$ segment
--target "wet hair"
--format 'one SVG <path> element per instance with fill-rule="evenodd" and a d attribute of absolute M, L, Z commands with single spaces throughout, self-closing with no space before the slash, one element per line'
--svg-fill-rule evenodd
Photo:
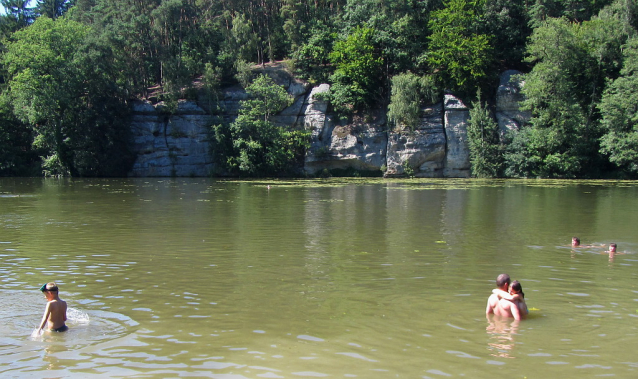
<path fill-rule="evenodd" d="M 580 245 L 580 239 L 577 237 L 572 237 L 572 243 L 576 242 L 577 245 Z"/>
<path fill-rule="evenodd" d="M 524 298 L 525 296 L 522 290 L 522 286 L 518 280 L 516 280 L 511 282 L 510 288 L 518 293 Z"/>
<path fill-rule="evenodd" d="M 496 286 L 500 288 L 501 287 L 505 284 L 507 283 L 508 285 L 510 282 L 510 276 L 507 274 L 501 274 L 497 277 L 496 282 Z"/>
<path fill-rule="evenodd" d="M 617 247 L 616 243 L 611 243 L 610 246 L 611 249 L 612 247 L 615 248 Z"/>

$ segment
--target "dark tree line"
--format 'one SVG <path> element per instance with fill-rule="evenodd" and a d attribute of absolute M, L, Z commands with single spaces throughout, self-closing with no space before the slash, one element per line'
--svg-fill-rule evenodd
<path fill-rule="evenodd" d="M 0 0 L 6 12 L 0 18 L 0 175 L 39 174 L 89 176 L 124 175 L 131 163 L 127 131 L 130 100 L 152 96 L 170 103 L 193 94 L 192 84 L 198 79 L 212 92 L 224 85 L 238 82 L 247 87 L 253 83 L 249 67 L 285 59 L 295 74 L 310 81 L 331 83 L 329 99 L 334 110 L 345 119 L 366 113 L 371 108 L 388 107 L 392 127 L 411 128 L 418 117 L 420 106 L 448 90 L 472 102 L 480 90 L 485 101 L 494 90 L 500 71 L 513 68 L 524 72 L 525 108 L 533 114 L 530 122 L 504 140 L 494 139 L 485 103 L 476 100 L 476 131 L 472 131 L 472 161 L 490 165 L 474 169 L 476 176 L 545 177 L 635 177 L 638 173 L 638 140 L 636 126 L 636 35 L 638 7 L 635 0 L 76 0 L 39 0 L 32 8 L 25 0 Z M 224 135 L 229 167 L 255 175 L 261 166 L 243 160 L 246 151 L 237 148 L 251 139 L 242 123 L 216 126 L 218 135 Z M 283 155 L 297 159 L 304 141 L 294 142 L 294 152 L 281 150 L 285 144 L 271 141 Z M 271 174 L 290 171 L 277 155 L 277 165 L 262 169 Z M 290 138 L 290 134 L 273 133 L 274 138 Z M 486 156 L 497 154 L 495 161 Z"/>

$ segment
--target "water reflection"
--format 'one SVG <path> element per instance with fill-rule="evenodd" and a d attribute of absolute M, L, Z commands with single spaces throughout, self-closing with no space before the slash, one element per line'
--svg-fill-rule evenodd
<path fill-rule="evenodd" d="M 500 317 L 493 315 L 489 315 L 487 319 L 488 324 L 486 328 L 488 336 L 488 349 L 493 357 L 508 358 L 517 358 L 514 354 L 514 349 L 516 345 L 515 337 L 518 333 L 520 325 L 520 321 Z"/>
<path fill-rule="evenodd" d="M 62 369 L 66 367 L 63 360 L 59 359 L 59 354 L 68 351 L 68 349 L 64 341 L 55 341 L 58 343 L 52 343 L 45 345 L 42 358 L 45 363 L 45 369 L 48 371 L 54 370 L 58 370 Z M 56 337 L 59 339 L 64 339 L 65 335 L 60 334 L 61 335 Z"/>

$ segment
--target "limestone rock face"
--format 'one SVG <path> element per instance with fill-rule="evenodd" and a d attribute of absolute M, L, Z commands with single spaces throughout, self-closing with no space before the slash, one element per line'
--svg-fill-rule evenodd
<path fill-rule="evenodd" d="M 470 169 L 469 150 L 467 138 L 467 123 L 469 119 L 469 110 L 461 100 L 452 95 L 446 94 L 444 98 L 444 113 L 445 111 L 444 121 L 447 146 L 445 165 L 443 172 L 444 177 L 464 178 L 470 176 Z"/>
<path fill-rule="evenodd" d="M 521 91 L 524 83 L 517 75 L 522 73 L 515 70 L 509 70 L 500 75 L 500 83 L 496 95 L 496 108 L 495 117 L 499 127 L 499 132 L 502 137 L 512 130 L 518 130 L 522 125 L 530 120 L 531 116 L 529 112 L 520 111 L 519 103 L 525 99 Z"/>
<path fill-rule="evenodd" d="M 134 141 L 133 149 L 137 157 L 129 176 L 148 177 L 187 176 L 210 176 L 213 164 L 209 151 L 209 145 L 211 118 L 204 110 L 192 102 L 180 101 L 176 111 L 169 117 L 163 110 L 164 105 L 160 103 L 154 106 L 146 102 L 134 103 L 132 126 Z"/>
<path fill-rule="evenodd" d="M 415 130 L 401 130 L 393 132 L 389 132 L 387 150 L 387 169 L 384 176 L 390 177 L 404 175 L 406 166 L 410 167 L 416 177 L 442 177 L 445 163 L 446 139 L 443 124 L 443 105 L 439 103 L 423 109 L 420 121 Z"/>
<path fill-rule="evenodd" d="M 312 87 L 293 78 L 288 73 L 271 70 L 264 70 L 295 99 L 290 106 L 271 119 L 275 125 L 307 130 L 311 132 L 310 146 L 305 156 L 304 171 L 312 176 L 324 170 L 349 169 L 385 172 L 385 177 L 400 176 L 408 173 L 417 177 L 470 177 L 470 168 L 467 129 L 469 111 L 462 100 L 450 94 L 445 95 L 443 102 L 424 107 L 418 125 L 412 130 L 389 130 L 385 109 L 372 110 L 366 116 L 347 123 L 338 122 L 329 110 L 329 105 L 323 95 L 331 89 L 327 83 Z M 138 102 L 134 104 L 132 126 L 137 159 L 129 176 L 210 176 L 215 168 L 210 149 L 211 127 L 213 123 L 233 121 L 239 113 L 241 101 L 248 98 L 242 87 L 237 86 L 226 89 L 216 104 L 202 97 L 197 101 L 180 101 L 176 110 L 169 112 L 163 103 Z M 523 98 L 520 90 L 523 84 L 516 77 L 517 71 L 505 71 L 501 77 L 501 83 L 496 94 L 496 116 L 502 135 L 528 121 L 530 115 L 519 110 L 519 103 Z"/>
<path fill-rule="evenodd" d="M 387 141 L 387 134 L 384 129 L 385 121 L 385 114 L 378 112 L 369 122 L 361 122 L 344 125 L 337 125 L 333 118 L 320 111 L 327 108 L 321 101 L 317 102 L 310 94 L 304 120 L 305 127 L 311 131 L 311 145 L 307 152 L 304 167 L 307 173 L 313 175 L 320 171 L 325 170 L 353 168 L 358 170 L 377 171 L 385 164 L 385 156 Z"/>
<path fill-rule="evenodd" d="M 202 98 L 197 102 L 180 100 L 175 111 L 169 113 L 164 103 L 152 104 L 148 102 L 136 102 L 133 107 L 132 129 L 134 140 L 134 152 L 138 156 L 128 176 L 146 177 L 189 176 L 200 177 L 213 175 L 214 165 L 210 149 L 211 127 L 215 119 L 211 114 L 212 109 L 220 109 L 222 113 L 219 117 L 226 122 L 232 122 L 239 113 L 241 101 L 249 98 L 243 88 L 236 86 L 225 89 L 216 108 L 211 107 L 210 99 Z M 307 84 L 296 82 L 287 72 L 271 76 L 277 84 L 283 85 L 294 100 L 292 105 L 273 117 L 272 121 L 277 125 L 290 125 L 301 128 L 303 119 L 302 111 L 308 88 Z"/>

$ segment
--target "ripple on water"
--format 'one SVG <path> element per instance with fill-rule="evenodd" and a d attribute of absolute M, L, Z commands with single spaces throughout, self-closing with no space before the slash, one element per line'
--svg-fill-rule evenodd
<path fill-rule="evenodd" d="M 99 310 L 86 310 L 70 307 L 67 311 L 67 323 L 69 330 L 64 333 L 56 333 L 46 332 L 35 338 L 28 345 L 37 350 L 41 349 L 41 343 L 62 343 L 67 346 L 71 346 L 75 349 L 79 349 L 102 342 L 106 340 L 116 339 L 128 334 L 131 327 L 139 325 L 134 320 L 122 314 Z M 32 291 L 6 291 L 3 295 L 3 301 L 6 306 L 0 308 L 0 318 L 4 319 L 0 326 L 0 334 L 5 343 L 9 340 L 18 341 L 22 344 L 31 339 L 31 334 L 39 325 L 46 304 L 43 298 Z M 0 359 L 0 363 L 6 359 L 12 359 L 5 355 Z"/>

